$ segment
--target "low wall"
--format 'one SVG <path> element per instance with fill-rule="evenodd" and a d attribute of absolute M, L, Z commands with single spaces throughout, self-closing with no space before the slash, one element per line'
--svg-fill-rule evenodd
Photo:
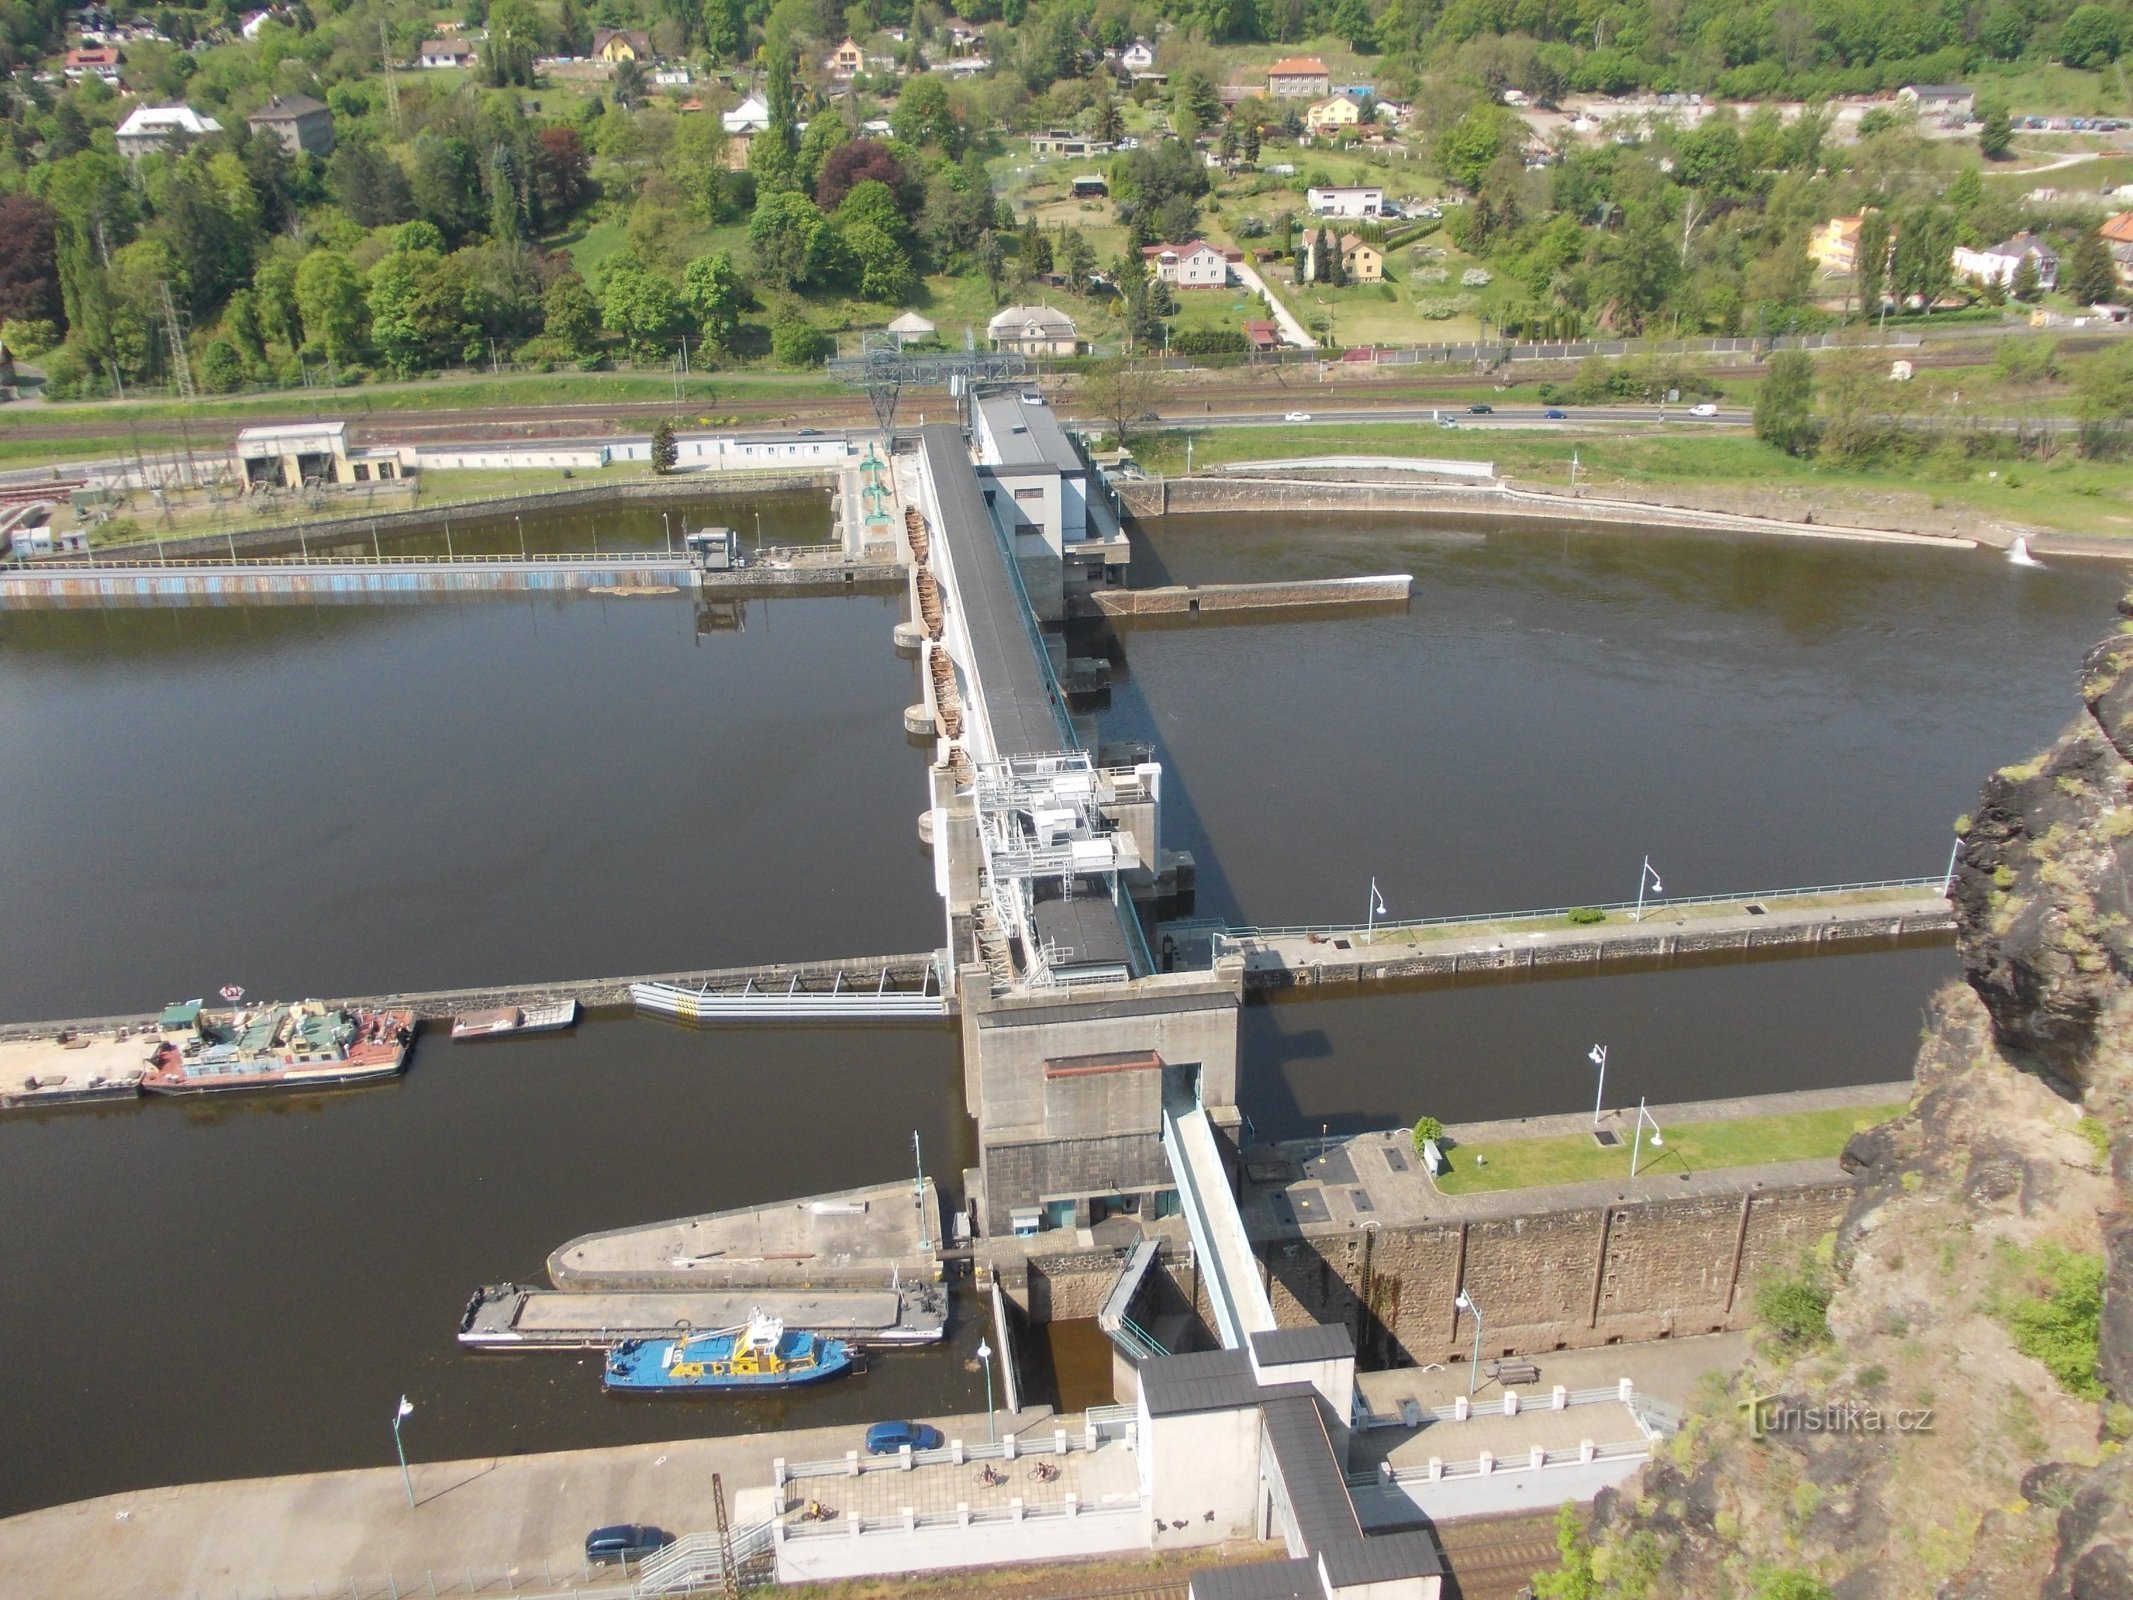
<path fill-rule="evenodd" d="M 1346 960 L 1284 965 L 1246 963 L 1245 989 L 1264 992 L 1335 984 L 1356 985 L 1424 978 L 1666 961 L 1738 953 L 1791 951 L 1806 953 L 1829 947 L 1871 943 L 1897 943 L 1922 936 L 1952 934 L 1956 924 L 1953 908 L 1944 904 L 1936 910 L 1848 917 L 1806 924 L 1759 924 L 1708 931 L 1596 936 L 1570 941 L 1512 944 L 1495 934 L 1486 941 L 1435 949 L 1414 948 L 1365 961 Z"/>
<path fill-rule="evenodd" d="M 1562 1192 L 1500 1197 L 1483 1215 L 1262 1243 L 1257 1248 L 1278 1322 L 1285 1327 L 1341 1322 L 1355 1333 L 1359 1355 L 1369 1367 L 1469 1360 L 1474 1329 L 1453 1304 L 1462 1289 L 1484 1308 L 1483 1359 L 1738 1329 L 1751 1322 L 1754 1285 L 1766 1272 L 1795 1265 L 1801 1252 L 1838 1224 L 1854 1192 L 1833 1163 L 1814 1163 L 1819 1175 L 1782 1179 L 1769 1167 L 1713 1176 L 1734 1180 L 1726 1189 L 1653 1199 L 1577 1203 Z"/>
<path fill-rule="evenodd" d="M 1404 602 L 1410 595 L 1412 576 L 1403 574 L 1275 583 L 1229 583 L 1169 586 L 1146 589 L 1096 588 L 1088 595 L 1099 613 L 1109 616 L 1168 615 Z"/>

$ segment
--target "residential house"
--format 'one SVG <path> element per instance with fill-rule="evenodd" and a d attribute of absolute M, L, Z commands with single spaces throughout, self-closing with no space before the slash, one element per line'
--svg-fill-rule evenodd
<path fill-rule="evenodd" d="M 1356 284 L 1380 284 L 1384 278 L 1384 256 L 1379 248 L 1354 234 L 1344 234 L 1339 241 L 1343 268 L 1349 282 Z"/>
<path fill-rule="evenodd" d="M 1333 95 L 1313 103 L 1305 112 L 1304 119 L 1307 129 L 1314 135 L 1327 135 L 1339 129 L 1353 129 L 1361 122 L 1361 111 L 1357 101 L 1345 95 Z"/>
<path fill-rule="evenodd" d="M 1373 217 L 1383 214 L 1384 192 L 1380 186 L 1326 186 L 1307 189 L 1307 206 L 1314 215 L 1346 218 Z"/>
<path fill-rule="evenodd" d="M 686 87 L 693 82 L 692 73 L 686 65 L 657 67 L 651 74 L 651 81 L 655 87 L 668 88 Z"/>
<path fill-rule="evenodd" d="M 1810 258 L 1826 277 L 1847 276 L 1857 269 L 1857 244 L 1863 213 L 1850 216 L 1831 218 L 1811 232 L 1807 247 Z M 1887 250 L 1893 251 L 1897 229 L 1893 223 L 1889 227 Z"/>
<path fill-rule="evenodd" d="M 423 41 L 418 51 L 416 65 L 423 69 L 470 68 L 478 62 L 478 54 L 468 41 L 450 38 L 434 38 Z"/>
<path fill-rule="evenodd" d="M 1096 175 L 1082 175 L 1071 180 L 1070 189 L 1070 197 L 1078 200 L 1104 198 L 1108 196 L 1108 184 L 1104 177 Z"/>
<path fill-rule="evenodd" d="M 653 49 L 647 33 L 634 30 L 603 28 L 594 30 L 592 46 L 592 58 L 614 66 L 629 61 L 645 64 L 653 59 Z"/>
<path fill-rule="evenodd" d="M 121 156 L 136 161 L 148 154 L 168 148 L 181 148 L 192 141 L 222 132 L 219 122 L 184 105 L 161 107 L 142 105 L 134 109 L 116 129 L 116 142 Z"/>
<path fill-rule="evenodd" d="M 1330 71 L 1321 59 L 1314 57 L 1288 58 L 1277 62 L 1267 70 L 1267 92 L 1270 97 L 1280 99 L 1294 98 L 1321 99 L 1331 93 Z"/>
<path fill-rule="evenodd" d="M 249 128 L 256 134 L 271 136 L 279 140 L 291 155 L 306 153 L 322 156 L 332 153 L 335 143 L 333 114 L 325 104 L 307 95 L 299 93 L 275 97 L 247 119 Z"/>
<path fill-rule="evenodd" d="M 1078 353 L 1080 344 L 1075 323 L 1067 314 L 1051 306 L 1007 306 L 988 322 L 988 338 L 995 350 L 1038 355 L 1072 355 Z"/>
<path fill-rule="evenodd" d="M 1961 123 L 1970 120 L 1975 110 L 1975 91 L 1961 85 L 1907 85 L 1898 90 L 1897 99 L 1922 118 L 1933 118 L 1946 123 Z"/>
<path fill-rule="evenodd" d="M 1072 159 L 1084 159 L 1106 150 L 1110 147 L 1074 130 L 1053 128 L 1029 136 L 1031 155 L 1036 158 L 1061 157 Z"/>
<path fill-rule="evenodd" d="M 761 93 L 751 93 L 735 107 L 721 114 L 722 125 L 729 135 L 750 135 L 767 130 L 769 123 L 767 101 Z"/>
<path fill-rule="evenodd" d="M 240 19 L 239 35 L 247 41 L 256 41 L 264 24 L 271 20 L 278 20 L 272 10 L 263 10 L 246 14 Z"/>
<path fill-rule="evenodd" d="M 2112 215 L 2099 227 L 2098 232 L 2108 245 L 2121 284 L 2133 285 L 2133 212 Z"/>
<path fill-rule="evenodd" d="M 1957 277 L 1983 284 L 2011 285 L 2023 261 L 2032 263 L 2039 289 L 2048 291 L 2056 287 L 2059 258 L 2033 234 L 2025 231 L 1997 244 L 1977 249 L 1957 246 L 1952 255 L 1953 269 Z"/>
<path fill-rule="evenodd" d="M 847 36 L 839 46 L 825 59 L 824 68 L 832 78 L 848 79 L 862 72 L 866 66 L 863 51 L 851 36 Z"/>
<path fill-rule="evenodd" d="M 1118 56 L 1118 65 L 1130 75 L 1154 70 L 1156 55 L 1153 45 L 1145 39 L 1137 39 L 1127 46 Z"/>
<path fill-rule="evenodd" d="M 1186 244 L 1143 246 L 1142 254 L 1158 281 L 1183 289 L 1222 288 L 1228 286 L 1230 261 L 1242 261 L 1241 252 L 1216 247 L 1202 238 Z"/>
<path fill-rule="evenodd" d="M 116 46 L 86 46 L 68 50 L 64 59 L 64 77 L 70 81 L 77 81 L 93 75 L 116 87 L 120 81 L 120 70 L 124 63 L 123 53 Z"/>

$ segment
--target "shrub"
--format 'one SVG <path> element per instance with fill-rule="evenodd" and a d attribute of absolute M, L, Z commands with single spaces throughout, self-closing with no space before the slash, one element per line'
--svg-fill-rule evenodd
<path fill-rule="evenodd" d="M 1605 913 L 1597 908 L 1589 907 L 1581 907 L 1570 910 L 1567 914 L 1567 919 L 1570 923 L 1581 926 L 1597 924 L 1605 921 Z"/>
<path fill-rule="evenodd" d="M 55 400 L 94 398 L 106 392 L 106 382 L 97 374 L 71 349 L 61 347 L 42 362 L 45 378 L 44 394 Z"/>
<path fill-rule="evenodd" d="M 1756 1291 L 1754 1306 L 1756 1320 L 1787 1346 L 1810 1348 L 1827 1343 L 1831 1337 L 1826 1317 L 1831 1293 L 1824 1277 L 1805 1261 L 1797 1275 L 1775 1275 L 1765 1280 Z"/>
<path fill-rule="evenodd" d="M 1432 1116 L 1425 1115 L 1419 1118 L 1413 1126 L 1413 1146 L 1416 1152 L 1420 1153 L 1425 1143 L 1434 1140 L 1441 1140 L 1443 1133 L 1443 1125 L 1440 1120 Z"/>
<path fill-rule="evenodd" d="M 5 344 L 12 353 L 25 360 L 32 360 L 59 344 L 58 330 L 52 321 L 38 319 L 19 320 L 11 319 L 0 324 L 0 344 Z"/>
<path fill-rule="evenodd" d="M 782 366 L 797 368 L 817 365 L 834 353 L 834 340 L 796 313 L 783 312 L 773 320 L 771 331 L 772 356 Z"/>
<path fill-rule="evenodd" d="M 1465 269 L 1461 276 L 1461 285 L 1468 288 L 1478 288 L 1488 286 L 1493 280 L 1493 275 L 1485 269 L 1478 267 Z"/>
<path fill-rule="evenodd" d="M 1173 353 L 1183 355 L 1216 355 L 1245 353 L 1249 348 L 1249 341 L 1240 329 L 1226 328 L 1197 328 L 1174 333 L 1168 346 Z"/>
<path fill-rule="evenodd" d="M 2105 1268 L 2102 1257 L 2076 1253 L 2055 1245 L 2043 1245 L 2030 1257 L 2038 1291 L 2012 1302 L 2004 1314 L 2017 1349 L 2044 1365 L 2066 1390 L 2085 1399 L 2100 1400 L 2104 1393 L 2097 1374 Z"/>

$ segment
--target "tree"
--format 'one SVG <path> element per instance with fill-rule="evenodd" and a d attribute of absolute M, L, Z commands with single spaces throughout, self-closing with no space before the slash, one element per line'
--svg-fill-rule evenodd
<path fill-rule="evenodd" d="M 825 164 L 836 150 L 853 142 L 851 132 L 840 116 L 826 112 L 811 119 L 797 149 L 794 171 L 795 182 L 803 192 L 816 193 Z"/>
<path fill-rule="evenodd" d="M 2017 263 L 2008 285 L 2010 296 L 2017 301 L 2026 302 L 2036 298 L 2040 290 L 2039 274 L 2034 258 L 2026 253 Z"/>
<path fill-rule="evenodd" d="M 653 427 L 650 439 L 650 463 L 655 474 L 664 476 L 674 472 L 678 459 L 678 449 L 673 422 L 666 418 L 659 418 Z"/>
<path fill-rule="evenodd" d="M 1857 237 L 1854 258 L 1860 305 L 1863 313 L 1871 317 L 1879 312 L 1887 285 L 1889 246 L 1889 225 L 1886 213 L 1878 208 L 1862 213 Z"/>
<path fill-rule="evenodd" d="M 293 287 L 306 334 L 322 343 L 329 357 L 339 361 L 353 357 L 359 348 L 364 310 L 363 285 L 352 263 L 340 252 L 320 248 L 307 253 L 297 268 Z"/>
<path fill-rule="evenodd" d="M 1559 1559 L 1556 1568 L 1534 1574 L 1532 1588 L 1539 1600 L 1597 1600 L 1602 1592 L 1601 1582 L 1595 1571 L 1593 1546 L 1585 1531 L 1583 1514 L 1575 1503 L 1565 1501 L 1557 1514 L 1556 1535 Z"/>
<path fill-rule="evenodd" d="M 415 166 L 410 188 L 415 212 L 437 225 L 449 245 L 455 245 L 479 231 L 484 215 L 484 190 L 480 176 L 480 164 L 468 140 L 426 131 L 415 140 Z"/>
<path fill-rule="evenodd" d="M 2116 269 L 2108 246 L 2099 234 L 2092 230 L 2084 230 L 2071 251 L 2062 285 L 2080 306 L 2111 302 L 2116 296 L 2119 288 Z"/>
<path fill-rule="evenodd" d="M 1471 192 L 1479 188 L 1487 169 L 1507 147 L 1516 149 L 1516 140 L 1523 137 L 1524 125 L 1510 109 L 1496 104 L 1480 104 L 1472 107 L 1437 136 L 1433 152 L 1437 169 L 1446 179 Z"/>
<path fill-rule="evenodd" d="M 1981 113 L 1981 123 L 1978 138 L 1980 152 L 1986 159 L 1996 161 L 2005 159 L 2009 155 L 2012 144 L 2012 126 L 2008 111 L 1996 105 L 1984 108 Z"/>
<path fill-rule="evenodd" d="M 456 315 L 448 328 L 438 326 L 431 314 L 437 306 L 430 289 L 443 257 L 433 249 L 417 246 L 395 250 L 376 263 L 370 270 L 366 300 L 370 315 L 372 339 L 389 368 L 402 377 L 434 364 L 440 353 L 439 343 L 459 333 Z"/>
<path fill-rule="evenodd" d="M 863 298 L 887 304 L 903 304 L 917 296 L 918 278 L 899 240 L 874 223 L 862 221 L 840 221 L 835 230 L 856 269 L 858 291 Z"/>
<path fill-rule="evenodd" d="M 648 87 L 641 65 L 633 58 L 627 58 L 618 64 L 612 83 L 611 94 L 616 104 L 625 108 L 633 108 L 643 103 L 648 94 Z"/>
<path fill-rule="evenodd" d="M 1110 358 L 1090 364 L 1077 398 L 1111 425 L 1121 447 L 1129 446 L 1135 426 L 1154 409 L 1160 390 L 1160 378 L 1155 370 L 1128 358 Z"/>
<path fill-rule="evenodd" d="M 790 290 L 803 286 L 818 275 L 826 246 L 821 236 L 828 232 L 828 223 L 814 203 L 801 194 L 787 190 L 761 195 L 747 229 L 754 269 L 761 279 L 775 288 Z"/>
<path fill-rule="evenodd" d="M 542 216 L 558 222 L 577 210 L 588 198 L 591 159 L 576 128 L 560 125 L 541 128 L 536 136 L 532 166 L 535 191 Z"/>
<path fill-rule="evenodd" d="M 1442 1139 L 1444 1131 L 1442 1121 L 1432 1116 L 1424 1115 L 1415 1122 L 1412 1131 L 1412 1144 L 1416 1153 L 1420 1154 L 1425 1143 Z"/>
<path fill-rule="evenodd" d="M 834 353 L 834 344 L 829 335 L 811 324 L 796 308 L 788 305 L 780 308 L 772 319 L 771 340 L 773 357 L 781 365 L 791 368 L 803 368 L 817 366 Z"/>
<path fill-rule="evenodd" d="M 773 191 L 790 188 L 796 180 L 797 142 L 793 54 L 789 45 L 774 52 L 768 63 L 765 94 L 768 126 L 752 140 L 749 151 L 749 170 L 756 175 L 760 191 Z"/>
<path fill-rule="evenodd" d="M 978 263 L 987 281 L 993 299 L 997 304 L 1005 272 L 1006 256 L 1005 247 L 996 231 L 988 229 L 981 235 L 978 246 Z"/>
<path fill-rule="evenodd" d="M 626 249 L 609 259 L 601 302 L 602 318 L 607 328 L 625 337 L 633 356 L 641 360 L 657 358 L 684 323 L 684 310 L 679 296 L 668 280 L 647 268 Z"/>
<path fill-rule="evenodd" d="M 729 349 L 739 326 L 740 313 L 747 301 L 747 289 L 729 251 L 719 250 L 692 260 L 684 274 L 682 294 L 685 304 L 696 317 L 704 337 L 720 349 Z"/>
<path fill-rule="evenodd" d="M 1027 281 L 1052 271 L 1054 254 L 1051 237 L 1039 228 L 1033 216 L 1018 236 L 1018 261 L 1020 274 Z"/>
<path fill-rule="evenodd" d="M 64 314 L 60 288 L 57 249 L 57 219 L 50 205 L 28 195 L 0 195 L 0 321 L 45 321 L 57 324 Z"/>
<path fill-rule="evenodd" d="M 914 214 L 923 198 L 923 191 L 889 147 L 871 139 L 859 139 L 838 145 L 827 155 L 813 188 L 817 205 L 825 214 L 836 210 L 852 190 L 863 182 L 875 181 L 885 185 L 898 210 L 907 218 Z"/>
<path fill-rule="evenodd" d="M 2119 14 L 2099 4 L 2090 3 L 2076 8 L 2060 27 L 2058 42 L 2059 60 L 2073 67 L 2098 67 L 2117 58 L 2124 46 L 2124 26 Z"/>
<path fill-rule="evenodd" d="M 1066 275 L 1071 289 L 1078 295 L 1085 293 L 1096 264 L 1095 252 L 1083 233 L 1077 228 L 1065 230 L 1060 241 L 1058 256 L 1060 268 Z"/>
<path fill-rule="evenodd" d="M 243 386 L 246 374 L 243 358 L 231 341 L 219 338 L 210 342 L 203 351 L 199 363 L 199 371 L 202 384 L 210 393 L 224 394 L 233 393 Z"/>
<path fill-rule="evenodd" d="M 907 144 L 918 146 L 932 143 L 954 154 L 958 145 L 960 132 L 942 79 L 927 72 L 906 81 L 891 117 L 895 137 Z"/>
<path fill-rule="evenodd" d="M 1812 359 L 1805 351 L 1787 350 L 1773 355 L 1755 405 L 1753 425 L 1756 438 L 1791 455 L 1805 455 L 1813 446 L 1815 435 L 1813 412 L 1815 373 Z"/>
<path fill-rule="evenodd" d="M 542 296 L 543 330 L 549 339 L 573 356 L 583 357 L 593 349 L 600 319 L 599 308 L 583 278 L 575 272 L 566 272 L 557 277 Z"/>
<path fill-rule="evenodd" d="M 2074 381 L 2083 454 L 2092 457 L 2115 456 L 2122 450 L 2129 421 L 2133 421 L 2133 347 L 2119 346 L 2092 357 L 2078 369 Z"/>
<path fill-rule="evenodd" d="M 338 144 L 327 164 L 327 188 L 337 204 L 357 223 L 367 228 L 386 225 L 405 219 L 412 211 L 410 184 L 399 164 L 372 139 L 350 139 Z"/>

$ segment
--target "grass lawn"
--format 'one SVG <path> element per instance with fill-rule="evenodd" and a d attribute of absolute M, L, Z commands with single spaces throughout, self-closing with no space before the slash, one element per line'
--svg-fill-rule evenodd
<path fill-rule="evenodd" d="M 1840 506 L 1846 491 L 1929 496 L 1932 506 L 1958 505 L 2025 524 L 2086 534 L 2133 537 L 2133 464 L 2080 460 L 2067 453 L 2051 463 L 1967 464 L 1945 473 L 1937 462 L 1857 472 L 1790 458 L 1739 432 L 1592 435 L 1524 429 L 1448 430 L 1417 424 L 1339 423 L 1271 436 L 1262 430 L 1224 429 L 1195 434 L 1195 466 L 1313 453 L 1378 454 L 1493 461 L 1503 476 L 1567 484 L 1573 450 L 1580 459 L 1579 481 L 1598 492 L 1615 490 L 1633 498 L 1640 488 L 1721 483 L 1745 489 L 1763 485 L 1822 492 Z M 1151 473 L 1182 470 L 1185 433 L 1177 430 L 1137 440 L 1136 456 Z"/>
<path fill-rule="evenodd" d="M 1834 1157 L 1853 1134 L 1898 1116 L 1906 1107 L 1900 1103 L 1673 1125 L 1662 1129 L 1662 1143 L 1656 1150 L 1647 1126 L 1638 1175 L 1667 1175 Z M 1456 1146 L 1446 1152 L 1450 1170 L 1434 1180 L 1439 1191 L 1455 1195 L 1628 1177 L 1632 1149 L 1599 1147 L 1588 1133 Z"/>
<path fill-rule="evenodd" d="M 2110 75 L 2050 63 L 1980 75 L 1973 82 L 1979 102 L 2000 105 L 2014 115 L 2126 115 L 2131 108 L 2115 74 Z"/>

